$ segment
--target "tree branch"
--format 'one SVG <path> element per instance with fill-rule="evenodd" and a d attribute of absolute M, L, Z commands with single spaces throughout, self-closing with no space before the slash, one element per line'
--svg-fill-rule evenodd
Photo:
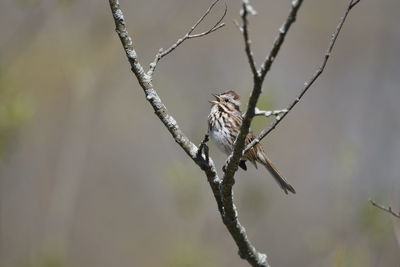
<path fill-rule="evenodd" d="M 145 93 L 147 99 L 152 106 L 156 114 L 171 134 L 174 139 L 194 162 L 203 170 L 207 177 L 211 188 L 217 203 L 218 209 L 221 215 L 223 221 L 239 248 L 239 255 L 246 260 L 253 266 L 268 266 L 266 259 L 266 255 L 258 253 L 248 240 L 245 230 L 241 225 L 236 216 L 234 221 L 228 219 L 230 218 L 225 216 L 226 212 L 237 214 L 236 208 L 232 202 L 230 205 L 225 205 L 222 200 L 221 189 L 221 182 L 212 159 L 208 156 L 206 143 L 208 138 L 206 136 L 198 149 L 180 129 L 174 118 L 168 114 L 167 110 L 153 87 L 151 80 L 152 76 L 152 72 L 145 73 L 137 58 L 137 55 L 132 42 L 132 38 L 129 36 L 123 14 L 118 0 L 109 0 L 110 5 L 116 27 L 116 31 L 120 39 L 131 66 L 132 71 L 135 75 L 138 81 Z"/>
<path fill-rule="evenodd" d="M 386 212 L 387 212 L 395 217 L 400 219 L 400 212 L 394 212 L 392 208 L 391 207 L 391 206 L 386 207 L 377 203 L 371 199 L 369 200 L 372 205 Z"/>
<path fill-rule="evenodd" d="M 264 129 L 250 144 L 248 144 L 244 152 L 245 153 L 264 138 L 271 132 L 275 129 L 275 128 L 288 114 L 300 100 L 308 90 L 311 86 L 318 78 L 322 74 L 329 59 L 339 34 L 350 11 L 360 0 L 350 0 L 346 9 L 339 23 L 336 28 L 335 32 L 333 34 L 323 59 L 320 65 L 317 70 L 314 74 L 308 81 L 304 83 L 304 86 L 300 92 L 300 93 L 288 107 L 286 113 L 284 113 L 280 116 L 276 117 L 275 121 L 271 124 L 269 128 Z"/>
<path fill-rule="evenodd" d="M 178 124 L 172 116 L 168 112 L 165 106 L 157 94 L 151 81 L 151 75 L 146 74 L 143 69 L 137 58 L 137 55 L 133 45 L 132 39 L 127 30 L 122 10 L 120 9 L 119 0 L 109 0 L 110 7 L 113 15 L 117 33 L 125 52 L 131 66 L 132 71 L 135 75 L 140 85 L 144 91 L 146 98 L 153 108 L 156 114 L 178 144 L 195 163 L 205 172 L 217 202 L 220 212 L 223 212 L 220 191 L 220 185 L 221 181 L 218 175 L 212 159 L 208 157 L 206 162 L 206 157 L 198 157 L 198 149 L 189 139 L 180 128 Z"/>
<path fill-rule="evenodd" d="M 272 116 L 272 115 L 276 117 L 280 116 L 280 115 L 288 112 L 288 110 L 287 109 L 279 110 L 275 110 L 271 111 L 261 110 L 256 107 L 255 110 L 255 115 L 253 116 L 263 116 L 268 117 Z"/>
<path fill-rule="evenodd" d="M 280 30 L 278 36 L 275 41 L 272 49 L 267 57 L 267 61 L 262 64 L 259 71 L 260 75 L 254 78 L 253 90 L 252 90 L 247 109 L 242 124 L 240 132 L 235 142 L 233 151 L 228 160 L 225 175 L 223 181 L 223 191 L 230 192 L 233 184 L 233 177 L 238 167 L 238 164 L 243 154 L 245 139 L 249 131 L 250 125 L 255 113 L 255 109 L 259 96 L 261 93 L 262 85 L 266 74 L 270 68 L 274 59 L 277 55 L 285 37 L 291 25 L 295 20 L 297 12 L 303 1 L 301 0 L 294 0 L 292 3 L 291 9 L 288 16 Z M 247 16 L 248 12 L 246 12 L 249 4 L 247 0 L 243 0 L 243 8 L 241 12 L 242 16 Z M 245 36 L 243 30 L 244 39 L 247 40 Z M 247 21 L 247 18 L 244 18 L 243 21 Z M 254 8 L 250 7 L 248 8 L 252 9 Z"/>
<path fill-rule="evenodd" d="M 165 51 L 160 50 L 151 64 L 147 74 L 138 60 L 131 37 L 129 36 L 123 14 L 120 8 L 118 0 L 109 0 L 110 5 L 119 38 L 129 61 L 131 68 L 144 92 L 147 100 L 153 108 L 156 114 L 178 144 L 186 153 L 205 173 L 215 198 L 223 221 L 239 249 L 239 255 L 253 266 L 269 266 L 266 255 L 258 252 L 250 242 L 243 227 L 238 220 L 237 210 L 233 202 L 233 196 L 232 189 L 234 181 L 233 177 L 237 170 L 239 161 L 243 154 L 245 137 L 247 136 L 253 116 L 268 113 L 255 109 L 261 90 L 264 79 L 280 49 L 286 35 L 291 25 L 295 20 L 297 12 L 303 0 L 294 0 L 288 17 L 281 28 L 278 36 L 275 40 L 273 47 L 265 61 L 258 71 L 255 67 L 255 63 L 251 49 L 247 26 L 247 14 L 255 12 L 247 0 L 243 0 L 243 8 L 241 13 L 243 25 L 242 31 L 245 42 L 245 50 L 253 73 L 254 83 L 248 105 L 239 134 L 235 142 L 233 152 L 228 158 L 226 171 L 221 182 L 212 159 L 208 156 L 208 148 L 206 144 L 209 136 L 205 137 L 198 149 L 188 138 L 179 127 L 176 121 L 168 112 L 153 86 L 151 78 L 159 60 L 173 51 L 187 39 L 204 36 L 224 26 L 221 22 L 227 11 L 226 4 L 224 13 L 215 25 L 207 31 L 197 34 L 192 34 L 198 25 L 202 22 L 219 0 L 215 0 L 200 19 L 193 25 L 186 35 Z M 278 122 L 281 114 L 283 119 L 294 105 L 287 110 L 272 112 Z M 349 10 L 360 0 L 350 1 Z M 332 48 L 337 36 L 337 34 L 333 41 Z"/>
<path fill-rule="evenodd" d="M 234 176 L 238 168 L 239 161 L 246 152 L 253 146 L 262 139 L 258 138 L 245 148 L 245 139 L 249 131 L 252 119 L 255 115 L 255 110 L 259 96 L 261 93 L 263 83 L 266 75 L 270 69 L 284 41 L 286 35 L 291 26 L 296 20 L 297 13 L 303 1 L 301 0 L 294 0 L 287 18 L 280 29 L 277 37 L 274 42 L 273 47 L 258 71 L 254 70 L 254 60 L 250 45 L 247 29 L 247 20 L 248 10 L 254 10 L 249 4 L 248 0 L 243 0 L 243 7 L 241 13 L 243 25 L 240 29 L 243 34 L 245 42 L 245 50 L 253 75 L 253 87 L 246 112 L 244 116 L 239 134 L 234 144 L 233 151 L 228 158 L 222 183 L 222 200 L 224 206 L 234 207 L 234 210 L 225 210 L 225 221 L 233 224 L 237 223 L 237 215 L 236 210 L 233 204 L 233 192 Z M 354 0 L 349 2 L 349 6 L 345 13 L 344 17 L 339 25 L 336 33 L 333 37 L 324 61 L 320 69 L 323 70 L 330 55 L 331 51 L 346 17 L 349 11 L 354 5 Z M 276 116 L 275 125 L 284 118 L 320 74 L 317 73 L 306 86 L 308 86 L 297 99 L 281 116 Z M 264 262 L 257 256 L 262 255 L 256 251 L 249 251 L 253 261 L 247 260 L 254 266 L 267 266 L 268 262 Z"/>
<path fill-rule="evenodd" d="M 196 34 L 192 34 L 193 32 L 197 27 L 207 16 L 211 11 L 213 8 L 220 0 L 215 0 L 209 7 L 206 11 L 199 19 L 182 38 L 178 39 L 176 43 L 175 43 L 167 49 L 163 51 L 162 47 L 156 55 L 154 61 L 150 64 L 150 68 L 148 72 L 149 75 L 152 75 L 155 69 L 158 62 L 164 57 L 173 51 L 186 40 L 201 37 L 209 34 L 225 26 L 225 23 L 221 23 L 225 16 L 226 16 L 227 10 L 227 6 L 225 2 L 225 7 L 223 15 L 220 18 L 210 29 L 201 33 Z"/>
<path fill-rule="evenodd" d="M 243 120 L 239 134 L 234 144 L 233 152 L 228 158 L 222 183 L 222 199 L 224 207 L 233 207 L 233 209 L 229 209 L 225 208 L 224 224 L 236 224 L 238 231 L 245 231 L 238 221 L 236 209 L 233 203 L 233 193 L 232 189 L 234 182 L 234 177 L 236 170 L 237 172 L 239 162 L 243 154 L 245 143 L 245 139 L 249 131 L 250 125 L 255 113 L 255 109 L 262 87 L 265 76 L 269 69 L 273 61 L 271 58 L 275 58 L 291 25 L 295 20 L 296 15 L 299 8 L 302 3 L 302 0 L 292 1 L 292 6 L 289 15 L 284 24 L 284 27 L 280 29 L 280 32 L 274 43 L 273 49 L 271 50 L 267 66 L 264 62 L 259 71 L 253 72 L 254 83 L 252 92 L 248 103 L 248 107 Z M 266 260 L 266 255 L 258 252 L 255 249 L 247 240 L 248 247 L 240 248 L 241 251 L 244 250 L 248 252 L 246 254 L 242 254 L 252 266 L 268 266 L 268 262 Z M 243 0 L 243 6 L 241 12 L 243 24 L 243 34 L 245 42 L 245 49 L 251 66 L 254 62 L 252 59 L 252 53 L 250 49 L 248 36 L 245 32 L 245 28 L 247 28 L 247 20 L 248 10 L 254 10 L 250 5 L 248 0 Z"/>
<path fill-rule="evenodd" d="M 245 139 L 249 131 L 250 125 L 255 113 L 255 109 L 259 96 L 261 93 L 262 85 L 266 74 L 274 60 L 269 60 L 267 66 L 265 62 L 264 62 L 260 69 L 260 76 L 254 76 L 254 82 L 253 87 L 246 112 L 241 127 L 240 132 L 234 144 L 233 152 L 228 158 L 226 168 L 226 170 L 223 181 L 223 192 L 226 193 L 227 199 L 231 194 L 231 190 L 234 182 L 233 179 L 234 175 L 237 170 L 240 159 L 242 157 L 245 143 Z M 292 6 L 287 19 L 285 20 L 284 27 L 281 27 L 279 34 L 275 41 L 272 49 L 268 58 L 275 58 L 291 25 L 295 21 L 294 19 L 301 4 L 302 4 L 302 0 L 296 0 L 292 2 Z M 242 21 L 247 21 L 248 12 L 245 11 L 249 9 L 254 10 L 249 4 L 248 0 L 243 0 L 243 7 L 241 11 Z M 243 34 L 246 46 L 246 50 L 251 48 L 247 44 L 248 37 L 244 33 L 244 27 L 243 30 Z M 264 67 L 268 66 L 268 68 Z"/>
<path fill-rule="evenodd" d="M 357 0 L 352 3 L 350 5 L 349 9 L 351 9 L 361 1 L 359 0 Z"/>
<path fill-rule="evenodd" d="M 243 25 L 241 28 L 238 24 L 238 26 L 240 30 L 243 34 L 245 45 L 245 50 L 253 76 L 254 80 L 259 78 L 259 73 L 258 73 L 252 50 L 251 49 L 251 41 L 249 37 L 248 30 L 248 21 L 247 16 L 249 12 L 253 15 L 257 15 L 255 11 L 250 4 L 248 0 L 244 0 L 242 4 L 241 16 Z"/>

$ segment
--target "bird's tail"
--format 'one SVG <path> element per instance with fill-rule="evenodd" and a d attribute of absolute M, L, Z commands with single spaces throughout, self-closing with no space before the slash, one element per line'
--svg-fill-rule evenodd
<path fill-rule="evenodd" d="M 288 194 L 288 190 L 289 191 L 294 194 L 296 193 L 296 192 L 292 185 L 290 185 L 288 181 L 279 173 L 265 153 L 261 152 L 258 152 L 257 158 L 260 163 L 265 166 L 286 194 Z"/>

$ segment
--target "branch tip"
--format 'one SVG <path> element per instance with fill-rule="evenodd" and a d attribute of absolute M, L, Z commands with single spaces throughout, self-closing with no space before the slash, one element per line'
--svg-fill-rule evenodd
<path fill-rule="evenodd" d="M 350 10 L 360 2 L 360 0 L 356 0 L 354 3 L 353 0 L 349 7 Z"/>
<path fill-rule="evenodd" d="M 396 212 L 394 211 L 393 210 L 391 206 L 386 207 L 377 203 L 371 199 L 369 199 L 370 203 L 374 206 L 390 214 L 395 217 L 400 219 L 400 212 Z"/>
<path fill-rule="evenodd" d="M 333 48 L 336 42 L 338 36 L 341 31 L 343 25 L 350 11 L 361 0 L 350 0 L 346 9 L 337 26 L 335 31 L 333 32 L 327 49 L 322 61 L 320 65 L 316 71 L 309 80 L 305 82 L 303 87 L 298 95 L 287 108 L 287 112 L 283 113 L 281 116 L 277 117 L 273 123 L 269 127 L 265 129 L 259 134 L 255 140 L 254 140 L 245 148 L 244 153 L 245 153 L 264 138 L 271 132 L 275 129 L 275 128 L 286 116 L 294 107 L 301 99 L 308 90 L 323 72 L 328 61 L 332 53 Z M 266 72 L 269 68 L 272 63 L 274 58 L 273 56 L 269 56 L 262 66 L 262 77 L 264 77 Z M 300 0 L 294 0 L 292 3 L 293 8 L 298 9 L 302 1 Z M 295 14 L 292 15 L 295 17 Z"/>
<path fill-rule="evenodd" d="M 148 73 L 151 76 L 154 72 L 158 62 L 164 57 L 171 53 L 173 51 L 179 46 L 186 40 L 200 37 L 205 36 L 225 26 L 225 23 L 221 23 L 225 17 L 227 13 L 227 5 L 225 1 L 224 5 L 225 7 L 223 13 L 216 23 L 210 28 L 206 31 L 196 34 L 192 34 L 199 24 L 207 17 L 214 7 L 220 0 L 215 0 L 209 7 L 205 12 L 189 30 L 184 36 L 180 38 L 172 45 L 168 49 L 164 50 L 158 52 L 153 61 L 150 65 Z"/>

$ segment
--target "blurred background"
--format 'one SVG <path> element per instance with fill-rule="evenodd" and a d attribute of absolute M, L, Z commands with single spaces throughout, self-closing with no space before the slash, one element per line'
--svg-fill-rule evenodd
<path fill-rule="evenodd" d="M 211 266 L 248 266 L 237 255 L 237 249 L 222 222 L 206 178 L 177 145 L 155 115 L 132 73 L 114 29 L 114 24 L 107 1 L 47 0 L 1 0 L 0 8 L 0 267 L 8 267 Z M 267 253 L 271 266 L 399 266 L 400 221 L 370 205 L 369 198 L 398 210 L 400 206 L 400 78 L 399 65 L 400 29 L 398 25 L 399 0 L 380 1 L 362 0 L 349 16 L 325 71 L 301 102 L 263 143 L 273 161 L 299 192 L 286 197 L 265 170 L 250 168 L 247 172 L 239 171 L 236 176 L 235 197 L 241 221 L 258 249 Z M 210 94 L 229 89 L 236 89 L 246 103 L 252 82 L 241 35 L 231 21 L 239 19 L 240 0 L 229 0 L 225 28 L 204 38 L 188 41 L 159 63 L 154 79 L 155 86 L 170 112 L 194 143 L 199 143 L 206 132 Z M 262 109 L 281 109 L 287 107 L 319 64 L 332 34 L 348 1 L 311 0 L 305 2 L 265 82 L 264 91 L 258 106 Z M 146 68 L 160 47 L 167 48 L 188 30 L 209 5 L 210 1 L 163 0 L 120 1 L 141 62 Z M 250 29 L 256 61 L 260 64 L 270 48 L 280 26 L 288 14 L 290 1 L 252 0 L 259 15 L 250 18 Z M 204 30 L 223 13 L 222 2 L 199 30 Z M 211 154 L 220 169 L 226 157 L 210 144 Z M 271 122 L 264 118 L 256 118 L 252 127 L 256 133 Z"/>

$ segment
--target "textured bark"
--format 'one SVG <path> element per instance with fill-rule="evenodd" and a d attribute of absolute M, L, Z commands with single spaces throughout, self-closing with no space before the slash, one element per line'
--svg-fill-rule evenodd
<path fill-rule="evenodd" d="M 132 70 L 144 92 L 147 100 L 153 108 L 156 114 L 178 144 L 186 153 L 204 172 L 207 177 L 217 203 L 219 211 L 225 224 L 239 248 L 239 255 L 244 258 L 253 266 L 268 266 L 265 254 L 258 253 L 249 241 L 244 228 L 237 219 L 231 220 L 229 216 L 225 213 L 236 214 L 236 208 L 231 202 L 231 205 L 223 205 L 221 190 L 221 180 L 218 175 L 212 159 L 195 145 L 189 139 L 180 128 L 175 119 L 168 113 L 167 109 L 157 94 L 152 83 L 152 75 L 156 65 L 151 65 L 150 70 L 146 73 L 142 66 L 137 59 L 137 54 L 134 48 L 132 40 L 128 32 L 122 11 L 118 0 L 109 0 L 111 10 L 113 15 L 117 33 L 124 49 Z M 152 63 L 156 64 L 161 57 L 157 57 L 156 61 Z M 213 27 L 223 27 L 219 24 Z M 213 32 L 215 30 L 210 30 L 209 33 Z M 177 42 L 181 43 L 181 39 Z"/>
<path fill-rule="evenodd" d="M 122 11 L 118 0 L 109 0 L 110 5 L 117 32 L 133 72 L 144 92 L 147 100 L 153 108 L 155 113 L 170 133 L 176 142 L 186 153 L 203 171 L 207 177 L 223 221 L 228 230 L 238 247 L 240 257 L 246 260 L 251 266 L 269 266 L 266 254 L 258 252 L 248 239 L 245 228 L 240 224 L 236 207 L 233 200 L 233 194 L 234 176 L 243 153 L 249 149 L 267 135 L 289 112 L 323 71 L 339 33 L 350 10 L 357 4 L 360 0 L 351 0 L 333 36 L 321 66 L 311 79 L 305 86 L 300 94 L 287 110 L 281 110 L 270 113 L 256 109 L 257 102 L 260 95 L 265 77 L 272 65 L 280 49 L 291 26 L 295 22 L 298 11 L 303 1 L 299 0 L 293 0 L 288 16 L 281 27 L 271 50 L 261 66 L 257 69 L 250 45 L 251 43 L 248 30 L 248 14 L 255 14 L 255 10 L 250 4 L 248 0 L 243 0 L 241 15 L 243 25 L 239 27 L 244 36 L 245 50 L 253 76 L 253 87 L 241 128 L 232 153 L 228 158 L 223 179 L 219 178 L 213 160 L 209 157 L 206 143 L 208 139 L 207 134 L 199 148 L 183 133 L 176 121 L 168 112 L 166 107 L 158 95 L 152 83 L 153 74 L 159 60 L 173 51 L 186 40 L 199 37 L 205 36 L 219 29 L 225 25 L 222 21 L 225 16 L 227 7 L 222 16 L 209 30 L 196 34 L 192 33 L 206 17 L 220 0 L 215 0 L 202 16 L 190 29 L 187 33 L 168 49 L 159 51 L 147 72 L 138 61 L 132 40 L 128 32 Z M 275 115 L 275 121 L 269 129 L 265 130 L 252 143 L 245 147 L 245 138 L 248 133 L 253 117 L 260 114 L 265 115 Z"/>

